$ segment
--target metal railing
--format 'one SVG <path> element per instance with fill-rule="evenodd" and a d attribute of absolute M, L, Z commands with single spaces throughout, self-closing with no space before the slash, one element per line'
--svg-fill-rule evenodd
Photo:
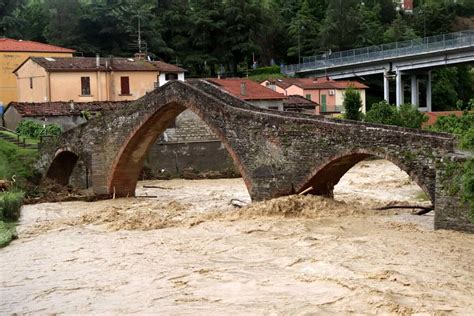
<path fill-rule="evenodd" d="M 468 47 L 474 47 L 474 29 L 459 32 L 440 35 L 400 42 L 391 43 L 337 52 L 332 53 L 306 57 L 302 57 L 302 63 L 282 67 L 282 73 L 289 74 L 307 70 L 321 70 L 333 67 L 348 65 L 353 64 L 391 59 L 408 56 Z"/>

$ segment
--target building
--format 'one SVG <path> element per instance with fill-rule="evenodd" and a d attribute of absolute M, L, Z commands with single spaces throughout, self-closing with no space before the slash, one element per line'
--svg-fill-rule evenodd
<path fill-rule="evenodd" d="M 103 113 L 117 110 L 128 106 L 128 102 L 83 102 L 79 103 L 69 102 L 25 103 L 21 102 L 11 102 L 6 109 L 3 118 L 5 122 L 5 127 L 11 130 L 15 130 L 20 122 L 25 119 L 31 120 L 46 124 L 57 124 L 65 131 L 87 122 L 86 112 L 88 116 L 93 116 L 99 113 Z"/>
<path fill-rule="evenodd" d="M 409 13 L 412 13 L 414 8 L 414 1 L 412 0 L 396 0 L 397 9 L 400 10 L 402 10 Z"/>
<path fill-rule="evenodd" d="M 0 106 L 5 106 L 14 101 L 18 101 L 17 90 L 17 83 L 16 76 L 12 73 L 16 68 L 31 56 L 46 57 L 72 57 L 74 50 L 46 44 L 30 41 L 17 40 L 8 38 L 0 38 Z"/>
<path fill-rule="evenodd" d="M 162 62 L 152 62 L 139 58 L 120 58 L 110 57 L 106 58 L 96 57 L 77 57 L 67 58 L 45 57 L 30 57 L 13 71 L 16 76 L 19 102 L 53 102 L 64 101 L 85 102 L 108 101 L 125 101 L 138 99 L 147 93 L 171 80 L 184 80 L 185 70 L 176 66 Z"/>
<path fill-rule="evenodd" d="M 366 109 L 366 94 L 365 90 L 369 87 L 356 81 L 337 81 L 324 77 L 321 78 L 289 78 L 263 81 L 261 85 L 271 89 L 272 91 L 283 93 L 288 96 L 293 95 L 299 95 L 317 103 L 320 105 L 320 113 L 324 114 L 341 113 L 343 109 L 344 93 L 347 88 L 352 87 L 357 90 L 358 90 L 361 96 L 363 106 L 361 110 L 365 113 Z"/>
<path fill-rule="evenodd" d="M 260 108 L 270 109 L 284 111 L 284 102 L 287 98 L 285 95 L 268 89 L 253 81 L 248 79 L 239 78 L 217 79 L 207 79 L 207 81 L 219 87 L 238 98 Z"/>

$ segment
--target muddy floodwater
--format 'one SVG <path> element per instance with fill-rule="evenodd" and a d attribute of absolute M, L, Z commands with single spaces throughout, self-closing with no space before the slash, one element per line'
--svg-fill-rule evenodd
<path fill-rule="evenodd" d="M 432 231 L 433 215 L 415 216 L 409 210 L 387 211 L 373 211 L 374 207 L 390 203 L 429 204 L 421 190 L 393 165 L 385 161 L 362 161 L 342 179 L 335 191 L 336 201 L 317 197 L 288 197 L 238 208 L 228 204 L 233 198 L 248 203 L 249 197 L 242 179 L 149 181 L 139 183 L 137 195 L 146 197 L 94 202 L 47 203 L 23 207 L 19 228 L 19 238 L 0 251 L 0 313 L 94 313 L 98 314 L 147 313 L 194 315 L 263 314 L 268 315 L 349 313 L 422 314 L 474 314 L 474 235 L 448 231 Z"/>

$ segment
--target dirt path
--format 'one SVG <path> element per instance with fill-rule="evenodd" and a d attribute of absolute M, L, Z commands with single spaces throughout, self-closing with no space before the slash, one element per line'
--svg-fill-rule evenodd
<path fill-rule="evenodd" d="M 336 191 L 336 197 L 344 203 L 317 198 L 290 198 L 254 205 L 249 209 L 236 210 L 227 204 L 231 198 L 249 200 L 242 180 L 158 181 L 144 183 L 162 187 L 138 190 L 140 195 L 158 195 L 160 199 L 124 199 L 91 203 L 75 202 L 33 205 L 25 207 L 19 229 L 20 239 L 0 251 L 0 313 L 139 313 L 223 315 L 234 314 L 379 313 L 449 313 L 474 314 L 474 236 L 455 232 L 430 230 L 433 216 L 414 217 L 406 212 L 379 213 L 370 210 L 371 206 L 393 200 L 415 202 L 421 197 L 420 190 L 392 165 L 384 161 L 361 162 L 343 178 Z"/>

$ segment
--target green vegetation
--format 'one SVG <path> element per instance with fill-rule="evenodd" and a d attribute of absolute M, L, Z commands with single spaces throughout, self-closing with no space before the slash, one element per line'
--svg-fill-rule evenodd
<path fill-rule="evenodd" d="M 26 184 L 27 180 L 35 176 L 33 175 L 32 166 L 37 157 L 37 151 L 33 149 L 24 149 L 6 141 L 0 140 L 0 179 L 10 179 L 14 176 L 16 176 L 17 186 L 22 187 Z"/>
<path fill-rule="evenodd" d="M 60 126 L 56 124 L 48 124 L 44 125 L 36 121 L 30 120 L 22 120 L 17 127 L 16 130 L 17 133 L 25 137 L 28 137 L 36 139 L 40 138 L 42 136 L 57 136 L 61 134 L 62 130 Z"/>
<path fill-rule="evenodd" d="M 39 140 L 34 138 L 26 137 L 21 136 L 19 140 L 22 144 L 23 142 L 26 144 L 37 145 L 39 142 Z M 1 130 L 3 131 L 0 131 L 0 134 L 2 134 L 10 136 L 14 138 L 17 138 L 17 134 L 11 132 L 5 131 Z"/>
<path fill-rule="evenodd" d="M 12 240 L 16 238 L 16 235 L 15 224 L 10 222 L 6 222 L 0 221 L 0 248 L 7 246 Z"/>
<path fill-rule="evenodd" d="M 361 120 L 362 115 L 361 110 L 362 106 L 362 102 L 361 97 L 359 91 L 353 88 L 354 87 L 350 87 L 345 91 L 344 96 L 344 100 L 343 104 L 345 111 L 344 118 L 351 120 L 355 120 L 357 121 Z"/>
<path fill-rule="evenodd" d="M 35 149 L 24 149 L 6 141 L 0 140 L 0 179 L 6 180 L 10 182 L 10 191 L 0 192 L 0 247 L 6 246 L 15 236 L 15 222 L 19 217 L 25 193 L 19 189 L 26 187 L 27 182 L 32 180 L 35 175 L 33 171 L 32 165 L 38 155 Z"/>
<path fill-rule="evenodd" d="M 370 110 L 366 112 L 365 120 L 366 122 L 377 123 L 392 125 L 411 128 L 421 128 L 423 123 L 427 121 L 428 117 L 423 113 L 419 112 L 413 105 L 409 104 L 405 104 L 400 107 L 400 109 L 393 105 L 388 104 L 386 100 L 372 105 Z"/>
<path fill-rule="evenodd" d="M 393 0 L 173 0 L 96 0 L 92 1 L 76 0 L 0 0 L 0 36 L 44 42 L 75 49 L 88 57 L 99 53 L 103 56 L 131 56 L 139 50 L 137 39 L 139 20 L 141 32 L 141 51 L 147 51 L 152 58 L 161 58 L 189 69 L 189 76 L 215 76 L 220 72 L 235 74 L 239 71 L 251 68 L 254 57 L 259 66 L 296 63 L 299 57 L 333 51 L 376 45 L 389 41 L 403 40 L 457 31 L 456 17 L 468 15 L 473 9 L 472 1 L 449 1 L 429 0 L 417 1 L 413 15 L 397 11 Z"/>
<path fill-rule="evenodd" d="M 474 113 L 465 112 L 461 117 L 451 116 L 440 117 L 430 129 L 435 131 L 451 133 L 456 135 L 459 139 L 461 148 L 474 152 Z M 462 190 L 462 195 L 465 201 L 469 202 L 471 206 L 471 217 L 474 222 L 474 158 L 472 158 L 464 164 L 462 175 L 459 182 L 460 186 L 459 189 Z"/>
<path fill-rule="evenodd" d="M 20 210 L 23 203 L 24 196 L 24 192 L 15 190 L 13 191 L 0 192 L 0 220 L 3 221 L 13 220 L 14 221 L 18 220 L 20 216 Z"/>
<path fill-rule="evenodd" d="M 430 130 L 455 134 L 459 139 L 461 148 L 474 151 L 474 113 L 466 112 L 460 117 L 457 117 L 454 115 L 439 117 L 435 123 L 430 129 Z"/>

